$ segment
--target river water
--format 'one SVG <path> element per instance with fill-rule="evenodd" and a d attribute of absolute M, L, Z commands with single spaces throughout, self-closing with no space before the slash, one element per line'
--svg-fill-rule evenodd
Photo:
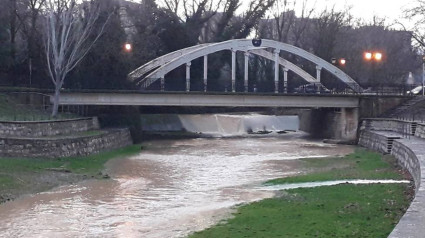
<path fill-rule="evenodd" d="M 194 231 L 203 229 L 228 216 L 232 206 L 273 196 L 273 192 L 259 189 L 261 183 L 269 179 L 292 175 L 304 171 L 296 159 L 303 157 L 321 157 L 333 155 L 343 155 L 354 151 L 352 146 L 332 145 L 306 139 L 304 133 L 291 133 L 280 135 L 259 137 L 194 139 L 170 141 L 155 141 L 147 143 L 139 155 L 112 161 L 107 164 L 107 172 L 112 179 L 84 181 L 75 185 L 60 187 L 51 191 L 21 198 L 0 206 L 0 237 L 7 237 L 172 237 L 182 237 Z"/>

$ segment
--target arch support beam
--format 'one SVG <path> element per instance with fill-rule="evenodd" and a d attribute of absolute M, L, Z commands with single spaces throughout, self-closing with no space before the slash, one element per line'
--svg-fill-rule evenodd
<path fill-rule="evenodd" d="M 203 77 L 204 88 L 204 92 L 207 92 L 207 88 L 208 72 L 208 57 L 206 54 L 204 57 L 204 62 Z"/>
<path fill-rule="evenodd" d="M 321 82 L 321 75 L 322 67 L 318 66 L 316 66 L 316 78 L 319 83 Z"/>
<path fill-rule="evenodd" d="M 320 94 L 320 93 L 321 87 L 320 89 L 321 83 L 321 75 L 322 67 L 320 66 L 316 66 L 316 78 L 319 84 L 317 86 L 317 93 Z"/>
<path fill-rule="evenodd" d="M 284 71 L 284 76 L 283 87 L 284 93 L 288 93 L 288 71 L 289 71 L 285 66 Z"/>
<path fill-rule="evenodd" d="M 186 91 L 189 92 L 190 90 L 190 81 L 191 77 L 190 73 L 192 72 L 190 72 L 191 68 L 191 62 L 187 62 L 189 63 L 186 63 Z"/>
<path fill-rule="evenodd" d="M 275 93 L 278 93 L 279 91 L 279 86 L 278 88 L 279 82 L 279 61 L 280 55 L 279 57 L 280 51 L 279 49 L 275 49 L 273 53 L 274 55 L 274 73 Z"/>
<path fill-rule="evenodd" d="M 231 81 L 232 87 L 232 92 L 235 92 L 236 91 L 235 86 L 236 88 L 236 53 L 237 51 L 233 49 L 231 50 L 232 54 L 232 73 L 231 75 L 232 79 L 231 77 L 232 83 Z"/>
<path fill-rule="evenodd" d="M 249 71 L 249 58 L 250 54 L 247 50 L 247 52 L 245 52 L 244 57 L 244 86 L 245 92 L 248 92 L 248 87 Z"/>

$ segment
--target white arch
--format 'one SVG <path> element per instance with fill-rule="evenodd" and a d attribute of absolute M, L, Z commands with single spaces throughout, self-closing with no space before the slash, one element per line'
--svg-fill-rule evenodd
<path fill-rule="evenodd" d="M 355 91 L 360 91 L 361 87 L 349 76 L 335 66 L 320 58 L 302 49 L 283 43 L 270 40 L 262 40 L 262 44 L 261 47 L 254 47 L 251 40 L 245 39 L 241 39 L 237 40 L 233 40 L 217 43 L 203 45 L 180 53 L 180 55 L 166 63 L 148 75 L 143 82 L 147 86 L 148 86 L 159 78 L 164 78 L 165 74 L 184 64 L 188 63 L 197 58 L 214 53 L 219 51 L 226 50 L 246 51 L 264 48 L 272 48 L 288 52 L 304 58 L 316 64 L 319 69 L 323 68 L 345 83 Z M 299 72 L 304 71 L 298 68 L 294 72 Z"/>
<path fill-rule="evenodd" d="M 162 56 L 150 61 L 136 69 L 130 73 L 128 75 L 128 80 L 133 81 L 138 78 L 142 76 L 150 71 L 167 63 L 171 60 L 177 57 L 191 52 L 196 49 L 204 47 L 210 44 L 206 43 L 208 44 L 201 44 L 175 51 Z"/>
<path fill-rule="evenodd" d="M 211 44 L 204 44 L 191 47 L 187 48 L 170 53 L 155 59 L 147 63 L 133 71 L 128 75 L 128 80 L 133 81 L 142 76 L 150 71 L 163 65 L 169 62 L 179 56 L 189 53 L 198 48 L 203 47 Z M 279 64 L 285 68 L 292 71 L 303 79 L 309 83 L 317 83 L 317 79 L 312 76 L 308 73 L 294 64 L 280 57 Z M 260 56 L 269 60 L 274 61 L 274 57 L 272 53 L 262 49 L 255 49 L 248 52 Z"/>
<path fill-rule="evenodd" d="M 279 60 L 279 64 L 284 67 L 292 71 L 296 74 L 298 75 L 309 83 L 316 83 L 319 81 L 318 80 L 302 69 L 294 64 L 280 57 Z M 261 49 L 258 49 L 249 51 L 251 53 L 273 61 L 275 60 L 274 57 L 273 53 Z"/>

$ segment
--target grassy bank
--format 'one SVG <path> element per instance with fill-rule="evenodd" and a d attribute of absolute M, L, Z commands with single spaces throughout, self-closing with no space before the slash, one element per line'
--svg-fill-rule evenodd
<path fill-rule="evenodd" d="M 310 182 L 317 181 L 327 181 L 347 179 L 403 179 L 403 175 L 396 164 L 395 158 L 389 155 L 384 155 L 364 149 L 359 148 L 352 154 L 339 158 L 301 159 L 304 167 L 314 172 L 299 176 L 280 178 L 266 182 L 266 185 L 270 185 L 290 183 Z"/>
<path fill-rule="evenodd" d="M 61 185 L 76 182 L 88 178 L 99 178 L 103 177 L 102 172 L 104 165 L 109 159 L 120 158 L 136 154 L 140 151 L 140 145 L 133 145 L 121 149 L 83 157 L 76 157 L 53 159 L 19 158 L 0 158 L 0 202 L 13 199 L 20 195 L 44 191 L 53 187 Z"/>
<path fill-rule="evenodd" d="M 411 197 L 411 189 L 409 185 L 399 184 L 351 185 L 346 184 L 328 187 L 304 188 L 278 192 L 276 197 L 239 207 L 232 218 L 206 230 L 194 234 L 189 237 L 266 237 L 270 238 L 277 237 L 387 237 L 403 214 L 409 205 Z M 305 175 L 269 181 L 265 184 L 274 184 L 345 179 L 400 179 L 404 177 L 393 163 L 394 159 L 388 156 L 384 157 L 376 153 L 360 149 L 354 153 L 343 158 L 309 159 L 302 160 L 306 166 L 315 169 L 313 173 Z"/>

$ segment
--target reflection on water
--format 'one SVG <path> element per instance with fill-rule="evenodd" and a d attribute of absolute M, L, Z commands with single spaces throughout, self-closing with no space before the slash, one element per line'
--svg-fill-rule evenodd
<path fill-rule="evenodd" d="M 303 157 L 315 157 L 346 154 L 352 152 L 353 148 L 348 146 L 323 144 L 306 140 L 299 133 L 282 135 L 277 137 L 220 139 L 199 139 L 150 142 L 144 151 L 133 157 L 109 162 L 107 171 L 113 179 L 89 181 L 70 186 L 61 187 L 51 191 L 19 199 L 0 206 L 0 234 L 5 237 L 177 237 L 184 236 L 193 231 L 206 228 L 229 214 L 229 208 L 236 204 L 253 201 L 272 196 L 272 192 L 259 189 L 259 185 L 266 180 L 298 173 L 303 169 L 292 159 Z"/>

